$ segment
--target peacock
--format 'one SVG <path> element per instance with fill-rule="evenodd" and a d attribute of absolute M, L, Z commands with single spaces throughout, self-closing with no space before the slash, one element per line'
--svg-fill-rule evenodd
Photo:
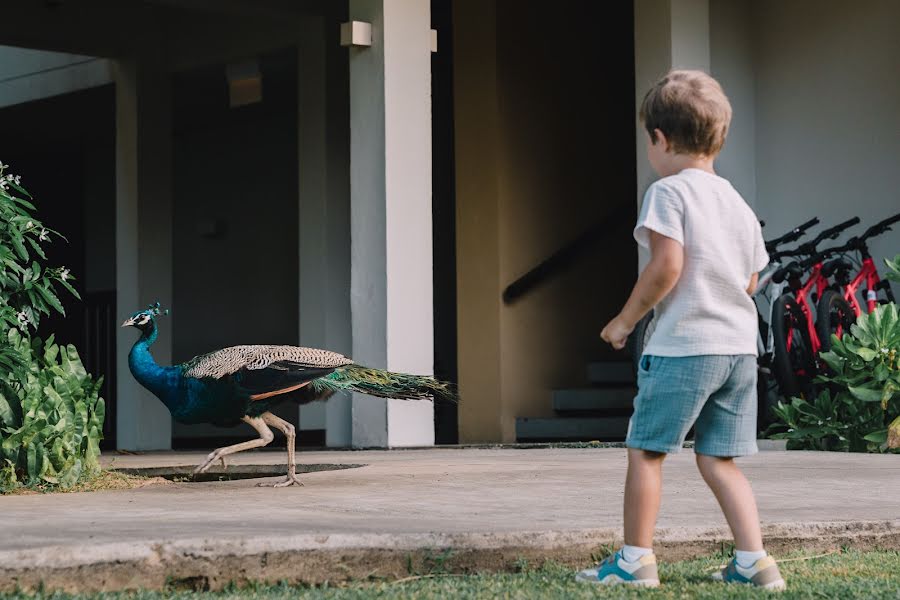
<path fill-rule="evenodd" d="M 429 377 L 390 372 L 361 366 L 341 354 L 325 350 L 285 345 L 245 345 L 229 347 L 198 356 L 183 363 L 166 367 L 156 363 L 149 349 L 158 337 L 157 317 L 170 311 L 161 311 L 159 301 L 125 320 L 121 327 L 136 327 L 141 334 L 129 353 L 129 368 L 136 380 L 163 402 L 177 422 L 188 424 L 207 423 L 220 426 L 234 426 L 242 421 L 253 427 L 260 436 L 256 439 L 216 449 L 195 469 L 194 474 L 203 473 L 218 460 L 225 466 L 225 457 L 244 450 L 266 446 L 274 440 L 273 427 L 287 436 L 287 477 L 273 486 L 284 487 L 301 483 L 296 473 L 295 450 L 296 431 L 293 425 L 269 411 L 272 407 L 286 401 L 302 404 L 325 400 L 338 391 L 351 391 L 384 398 L 403 399 L 434 399 L 440 402 L 457 402 L 457 396 L 451 385 Z"/>

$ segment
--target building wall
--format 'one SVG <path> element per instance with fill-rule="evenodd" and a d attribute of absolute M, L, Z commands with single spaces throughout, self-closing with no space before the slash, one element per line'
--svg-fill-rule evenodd
<path fill-rule="evenodd" d="M 825 227 L 858 215 L 863 221 L 857 230 L 900 211 L 900 171 L 896 168 L 900 151 L 900 79 L 900 38 L 895 31 L 900 19 L 900 4 L 892 0 L 868 0 L 851 4 L 836 0 L 795 0 L 789 3 L 775 0 L 710 0 L 711 72 L 721 80 L 734 106 L 735 117 L 726 147 L 717 166 L 724 176 L 730 178 L 767 223 L 766 235 L 773 237 L 816 215 Z M 900 232 L 894 231 L 872 242 L 872 251 L 877 261 L 900 252 Z"/>
<path fill-rule="evenodd" d="M 458 1 L 455 16 L 456 71 L 457 224 L 460 384 L 460 441 L 514 441 L 516 417 L 552 416 L 551 389 L 583 385 L 588 359 L 613 360 L 619 357 L 602 345 L 598 333 L 625 298 L 634 280 L 636 253 L 630 236 L 631 222 L 615 222 L 593 249 L 574 265 L 512 304 L 504 306 L 499 297 L 506 286 L 616 210 L 632 211 L 634 193 L 633 58 L 624 48 L 631 48 L 632 6 L 614 9 L 585 2 L 556 2 L 551 10 L 523 10 L 520 2 L 501 0 L 495 3 Z M 625 32 L 623 37 L 595 34 L 598 22 L 604 22 L 604 31 Z"/>
<path fill-rule="evenodd" d="M 752 27 L 753 15 L 751 3 L 744 0 L 709 0 L 710 73 L 722 84 L 732 106 L 733 116 L 726 144 L 716 163 L 718 173 L 729 180 L 751 206 L 756 208 L 757 186 L 756 151 L 756 79 L 754 69 L 754 40 Z"/>
<path fill-rule="evenodd" d="M 897 163 L 900 156 L 900 38 L 897 27 L 900 22 L 900 4 L 894 0 L 866 0 L 850 3 L 833 0 L 807 0 L 788 2 L 766 0 L 754 3 L 753 35 L 756 43 L 756 150 L 758 207 L 761 217 L 771 223 L 770 231 L 780 232 L 817 214 L 826 226 L 858 214 L 864 226 L 900 211 L 900 170 Z M 900 252 L 900 228 L 871 243 L 875 259 Z"/>

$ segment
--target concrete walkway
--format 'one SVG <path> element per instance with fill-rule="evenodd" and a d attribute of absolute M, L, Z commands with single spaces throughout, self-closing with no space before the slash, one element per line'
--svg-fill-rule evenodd
<path fill-rule="evenodd" d="M 0 497 L 4 525 L 0 536 L 0 590 L 43 583 L 72 590 L 160 587 L 167 579 L 215 589 L 231 580 L 288 580 L 313 582 L 373 576 L 396 577 L 439 567 L 460 571 L 509 568 L 518 559 L 563 561 L 574 565 L 589 563 L 591 553 L 619 538 L 626 451 L 619 449 L 431 449 L 427 450 L 299 453 L 299 461 L 306 464 L 364 464 L 360 467 L 304 474 L 305 486 L 280 489 L 256 488 L 257 480 L 159 485 L 128 491 Z M 900 548 L 900 456 L 799 452 L 765 452 L 740 461 L 756 490 L 770 550 L 780 552 L 801 547 L 817 549 L 843 544 Z M 658 551 L 662 558 L 678 558 L 716 550 L 730 538 L 715 501 L 696 471 L 690 450 L 666 459 L 664 504 L 659 520 Z M 195 465 L 206 453 L 168 453 L 114 457 L 114 467 L 127 468 Z M 282 452 L 256 452 L 235 456 L 234 467 L 282 463 Z"/>

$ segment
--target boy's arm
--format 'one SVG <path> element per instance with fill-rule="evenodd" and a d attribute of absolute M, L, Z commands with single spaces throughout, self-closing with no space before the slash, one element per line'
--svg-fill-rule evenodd
<path fill-rule="evenodd" d="M 651 260 L 640 276 L 627 302 L 621 311 L 602 331 L 601 337 L 616 349 L 623 349 L 629 335 L 640 320 L 674 288 L 682 272 L 684 260 L 683 246 L 677 241 L 654 231 L 649 231 Z"/>
<path fill-rule="evenodd" d="M 758 285 L 759 277 L 759 273 L 754 273 L 751 278 L 747 290 L 748 295 L 752 296 L 756 291 Z"/>

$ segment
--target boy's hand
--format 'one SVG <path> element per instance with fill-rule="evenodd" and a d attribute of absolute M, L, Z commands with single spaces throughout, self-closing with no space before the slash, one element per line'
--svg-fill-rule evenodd
<path fill-rule="evenodd" d="M 601 338 L 610 344 L 614 349 L 619 350 L 623 349 L 626 345 L 628 337 L 634 329 L 634 325 L 629 325 L 621 316 L 617 316 L 605 326 L 601 333 Z"/>

